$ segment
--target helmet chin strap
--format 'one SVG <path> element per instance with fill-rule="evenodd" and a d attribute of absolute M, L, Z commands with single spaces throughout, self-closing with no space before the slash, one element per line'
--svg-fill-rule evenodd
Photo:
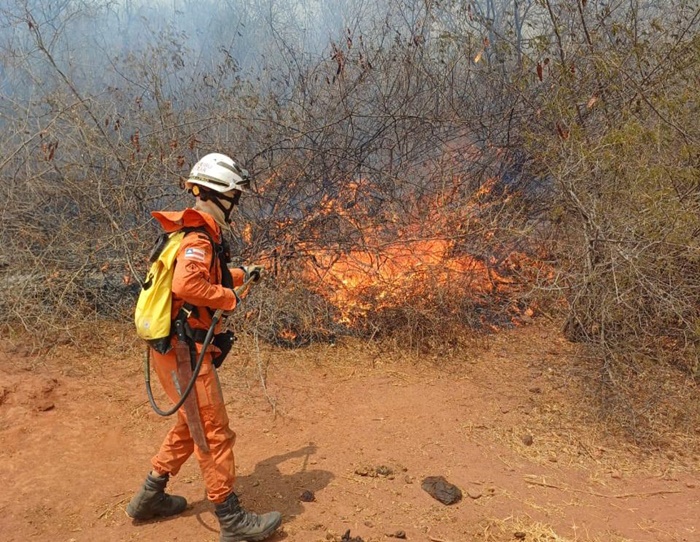
<path fill-rule="evenodd" d="M 240 191 L 235 190 L 231 196 L 227 196 L 223 193 L 219 193 L 207 190 L 200 190 L 196 186 L 197 190 L 193 191 L 194 195 L 199 197 L 203 201 L 210 201 L 222 211 L 225 223 L 230 224 L 231 222 L 230 215 L 236 205 L 238 205 L 241 195 Z M 224 201 L 229 203 L 228 207 L 225 206 Z"/>
<path fill-rule="evenodd" d="M 219 194 L 210 196 L 211 201 L 222 211 L 224 215 L 224 219 L 226 223 L 230 223 L 230 215 L 234 208 L 236 204 L 233 197 L 229 197 Z M 227 208 L 222 201 L 223 200 L 230 203 L 230 204 Z"/>

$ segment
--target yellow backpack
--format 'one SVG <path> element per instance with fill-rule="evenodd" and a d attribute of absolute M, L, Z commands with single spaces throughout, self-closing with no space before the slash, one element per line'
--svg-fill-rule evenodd
<path fill-rule="evenodd" d="M 194 231 L 204 233 L 211 243 L 215 253 L 217 247 L 204 227 L 187 227 L 173 232 L 163 233 L 158 237 L 148 259 L 151 265 L 145 280 L 140 283 L 142 287 L 136 305 L 134 317 L 137 332 L 137 336 L 147 341 L 150 346 L 160 353 L 166 353 L 171 349 L 172 299 L 172 282 L 176 257 L 183 239 L 186 234 Z"/>
<path fill-rule="evenodd" d="M 172 283 L 175 260 L 183 238 L 187 232 L 183 230 L 170 233 L 164 233 L 159 236 L 149 258 L 151 265 L 145 280 L 141 283 L 142 287 L 137 302 L 134 316 L 137 336 L 145 340 L 158 352 L 165 353 L 170 349 L 172 298 Z"/>

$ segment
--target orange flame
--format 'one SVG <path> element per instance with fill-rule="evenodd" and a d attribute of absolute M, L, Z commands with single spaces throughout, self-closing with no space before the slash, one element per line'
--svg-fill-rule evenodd
<path fill-rule="evenodd" d="M 382 209 L 385 224 L 365 224 L 366 217 L 355 206 L 367 200 L 370 183 L 362 178 L 348 184 L 344 193 L 338 198 L 324 196 L 312 213 L 305 218 L 302 226 L 305 242 L 294 241 L 293 221 L 288 220 L 278 225 L 288 240 L 275 250 L 276 259 L 294 258 L 297 262 L 300 256 L 309 256 L 301 261 L 301 275 L 308 286 L 327 299 L 340 313 L 340 323 L 351 324 L 373 311 L 410 304 L 416 296 L 430 296 L 435 287 L 455 296 L 479 298 L 516 287 L 516 281 L 505 275 L 524 266 L 538 266 L 537 262 L 517 253 L 498 263 L 464 253 L 463 242 L 467 232 L 479 225 L 479 212 L 489 205 L 487 197 L 497 180 L 491 178 L 479 188 L 466 203 L 461 203 L 457 189 L 461 180 L 454 179 L 454 186 L 439 194 L 427 204 L 426 217 L 419 223 L 402 224 L 401 218 Z M 329 217 L 340 218 L 344 226 L 361 233 L 362 247 L 344 252 L 337 247 L 323 247 L 324 225 Z M 485 244 L 494 233 L 489 228 L 479 227 Z M 391 241 L 381 242 L 391 230 L 395 232 Z M 245 239 L 252 234 L 247 227 L 243 233 Z"/>

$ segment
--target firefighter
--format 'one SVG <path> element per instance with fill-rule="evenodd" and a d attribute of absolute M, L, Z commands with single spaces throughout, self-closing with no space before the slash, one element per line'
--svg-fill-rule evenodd
<path fill-rule="evenodd" d="M 184 511 L 187 505 L 185 498 L 165 493 L 165 488 L 171 476 L 175 476 L 188 458 L 194 453 L 199 463 L 208 497 L 215 505 L 215 512 L 220 524 L 220 542 L 261 541 L 272 535 L 281 523 L 281 514 L 275 511 L 259 515 L 245 510 L 234 491 L 235 466 L 233 449 L 235 434 L 230 427 L 223 397 L 216 371 L 232 341 L 232 337 L 223 333 L 215 336 L 214 345 L 205 352 L 202 366 L 192 391 L 194 410 L 181 407 L 177 412 L 177 420 L 151 462 L 153 467 L 142 486 L 126 508 L 127 515 L 136 520 L 176 515 Z M 186 234 L 178 251 L 172 282 L 173 318 L 185 318 L 191 363 L 200 356 L 203 339 L 212 321 L 212 310 L 233 311 L 240 301 L 234 289 L 251 277 L 260 276 L 262 266 L 251 266 L 229 269 L 215 252 L 227 250 L 221 228 L 231 222 L 231 213 L 249 184 L 248 172 L 226 155 L 215 153 L 205 156 L 195 164 L 184 186 L 196 198 L 194 206 L 183 211 L 152 213 L 167 232 L 187 228 L 199 228 Z M 177 347 L 163 354 L 152 349 L 150 353 L 153 366 L 162 386 L 171 400 L 176 403 L 180 398 L 179 392 L 188 384 L 178 380 Z M 181 339 L 174 335 L 171 344 Z"/>

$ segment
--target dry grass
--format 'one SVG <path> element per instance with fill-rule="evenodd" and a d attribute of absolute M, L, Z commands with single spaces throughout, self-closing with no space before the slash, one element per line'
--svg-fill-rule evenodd
<path fill-rule="evenodd" d="M 610 533 L 603 538 L 599 537 L 590 537 L 584 532 L 572 538 L 559 536 L 551 526 L 534 521 L 526 515 L 501 519 L 492 519 L 482 522 L 476 535 L 478 540 L 486 542 L 510 542 L 520 540 L 526 542 L 633 542 L 628 539 Z"/>
<path fill-rule="evenodd" d="M 529 398 L 526 414 L 515 425 L 491 427 L 492 438 L 507 444 L 520 455 L 540 464 L 556 463 L 585 470 L 592 469 L 596 472 L 605 472 L 609 476 L 622 477 L 629 473 L 645 472 L 656 477 L 666 477 L 675 472 L 692 472 L 700 469 L 700 421 L 693 428 L 687 424 L 687 419 L 700 420 L 700 406 L 695 398 L 694 387 L 686 384 L 682 375 L 677 375 L 676 390 L 664 394 L 657 389 L 652 390 L 657 399 L 653 408 L 646 413 L 656 424 L 646 429 L 646 439 L 637 431 L 630 431 L 625 417 L 618 417 L 608 410 L 604 412 L 585 382 L 561 374 L 551 377 L 549 386 L 541 386 L 536 393 L 524 386 L 520 392 Z M 674 424 L 669 412 L 683 410 L 683 423 Z M 634 400 L 640 409 L 644 398 L 639 396 L 628 400 Z M 526 438 L 527 434 L 533 439 L 531 445 Z"/>

